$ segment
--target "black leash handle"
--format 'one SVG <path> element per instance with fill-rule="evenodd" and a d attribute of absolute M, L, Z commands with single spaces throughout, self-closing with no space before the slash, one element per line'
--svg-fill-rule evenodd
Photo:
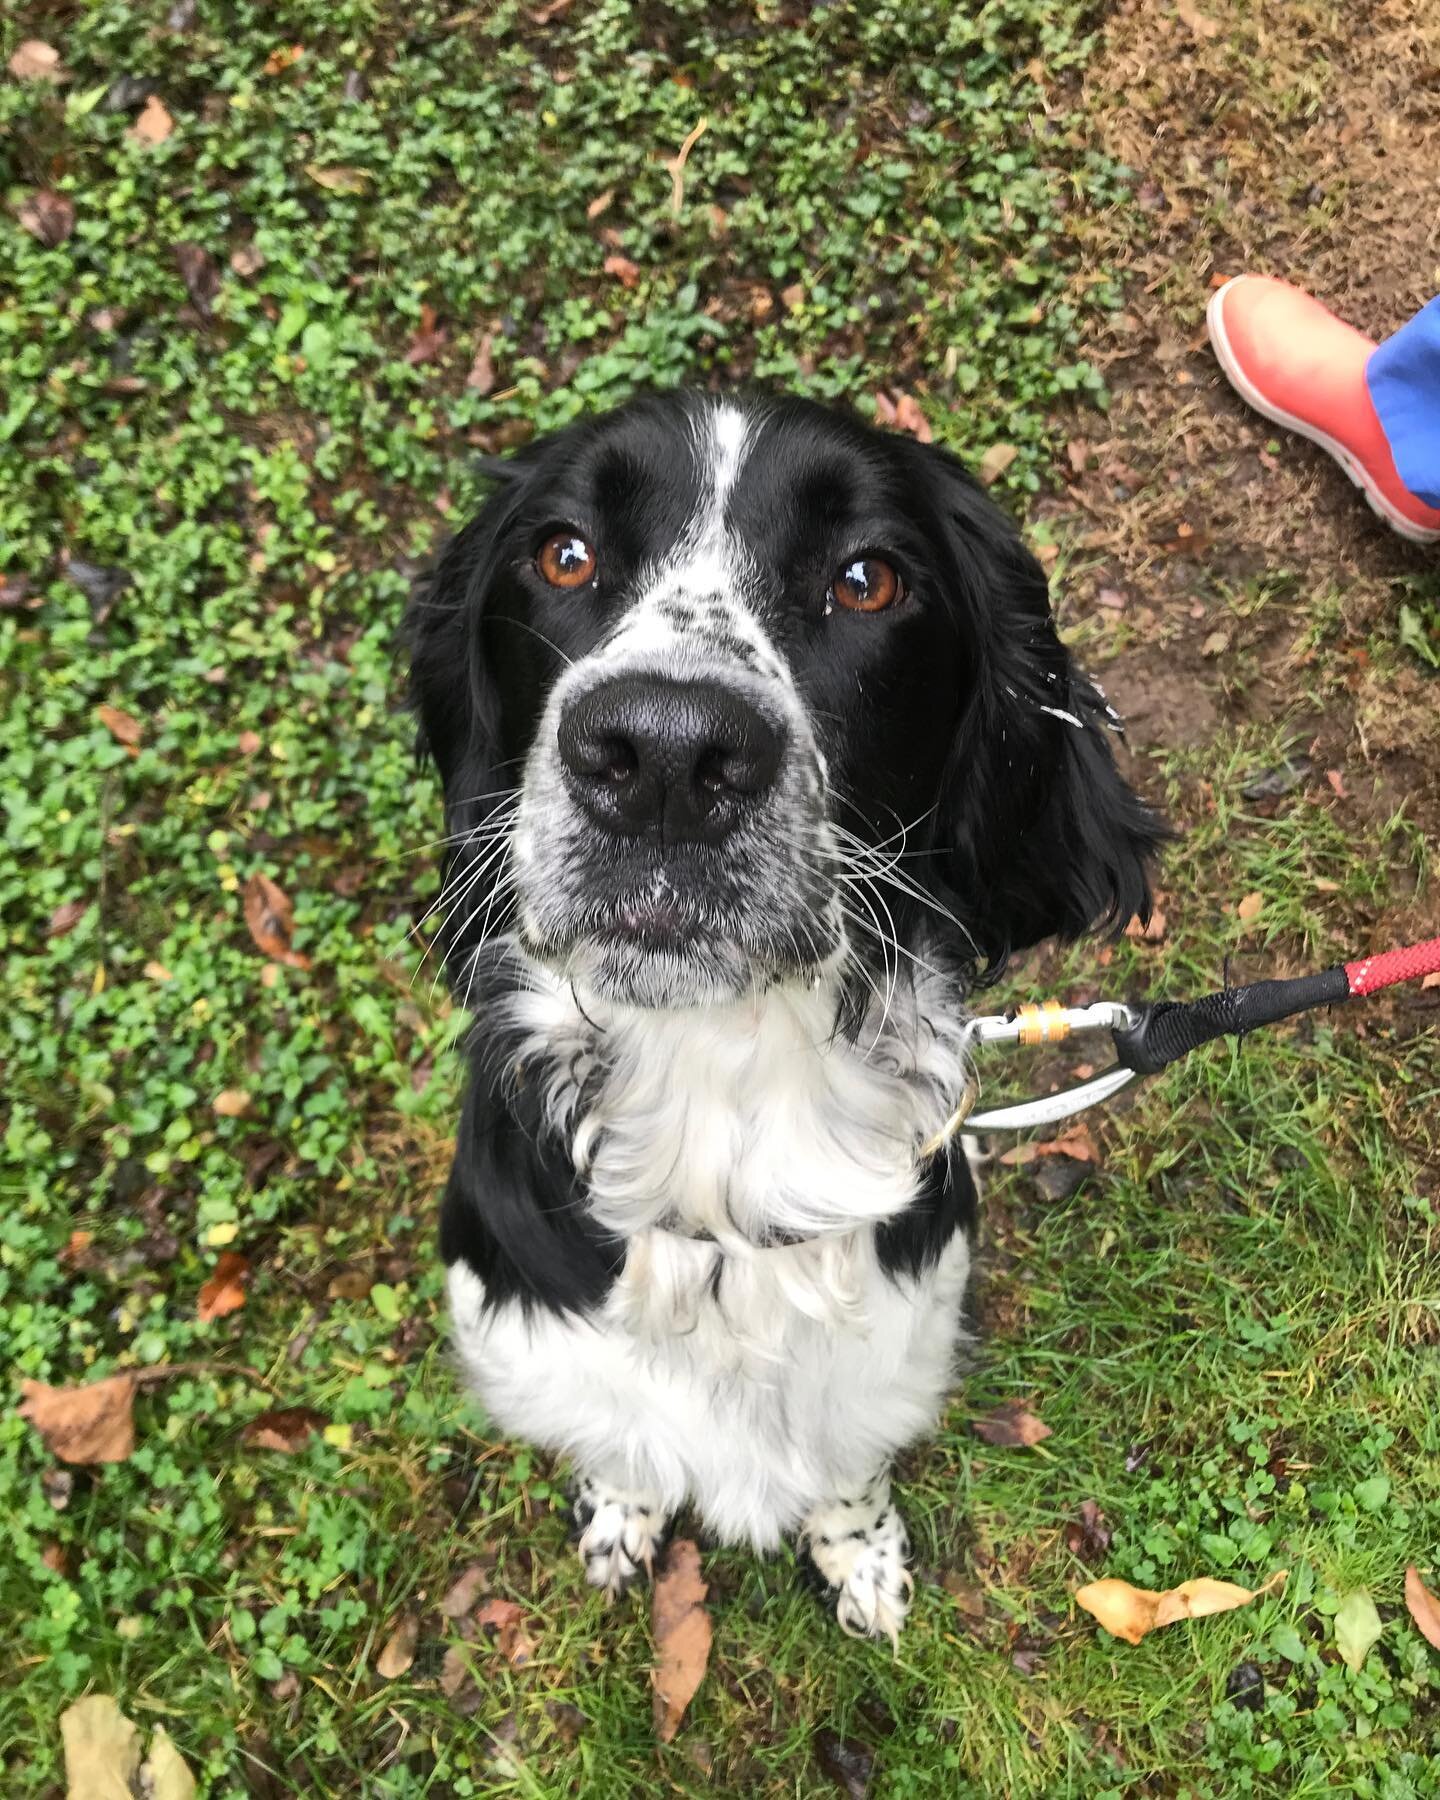
<path fill-rule="evenodd" d="M 1136 1005 L 1133 1024 L 1112 1031 L 1118 1062 L 1141 1075 L 1154 1074 L 1200 1045 L 1228 1035 L 1240 1035 L 1314 1007 L 1347 1001 L 1352 991 L 1345 964 L 1318 973 L 1286 980 L 1267 980 L 1239 987 L 1228 987 L 1191 1002 L 1160 1002 Z"/>

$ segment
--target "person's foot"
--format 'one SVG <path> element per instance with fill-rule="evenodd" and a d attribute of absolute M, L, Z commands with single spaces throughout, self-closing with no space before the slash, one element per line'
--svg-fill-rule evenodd
<path fill-rule="evenodd" d="M 1333 457 L 1365 495 L 1375 513 L 1406 538 L 1425 543 L 1440 541 L 1440 511 L 1423 504 L 1400 480 L 1364 374 L 1375 343 L 1331 313 L 1321 302 L 1290 284 L 1265 276 L 1243 275 L 1230 280 L 1211 297 L 1206 315 L 1210 338 L 1222 370 L 1244 400 L 1270 420 L 1313 441 Z"/>

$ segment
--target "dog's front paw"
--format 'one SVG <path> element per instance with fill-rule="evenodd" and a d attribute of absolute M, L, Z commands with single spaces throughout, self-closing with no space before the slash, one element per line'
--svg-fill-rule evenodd
<path fill-rule="evenodd" d="M 604 1591 L 608 1600 L 614 1599 L 641 1574 L 651 1575 L 654 1561 L 668 1534 L 669 1519 L 657 1497 L 648 1493 L 614 1488 L 591 1478 L 582 1479 L 572 1510 L 578 1546 L 588 1583 Z"/>
<path fill-rule="evenodd" d="M 856 1500 L 840 1499 L 814 1510 L 806 1519 L 798 1547 L 809 1558 L 835 1611 L 838 1625 L 849 1635 L 887 1640 L 898 1651 L 898 1636 L 912 1603 L 914 1579 L 907 1565 L 910 1549 L 906 1528 L 889 1499 L 888 1479 L 881 1479 Z"/>

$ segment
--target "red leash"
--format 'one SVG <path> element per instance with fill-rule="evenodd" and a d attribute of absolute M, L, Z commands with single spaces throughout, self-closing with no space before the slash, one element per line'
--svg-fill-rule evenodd
<path fill-rule="evenodd" d="M 1391 951 L 1344 965 L 1351 997 L 1360 997 L 1390 986 L 1420 978 L 1440 971 L 1440 938 L 1434 938 L 1416 945 Z"/>
<path fill-rule="evenodd" d="M 1190 1003 L 1159 1002 L 1133 1008 L 1133 1023 L 1113 1033 L 1119 1062 L 1139 1074 L 1152 1074 L 1199 1045 L 1225 1035 L 1238 1035 L 1315 1007 L 1336 1004 L 1440 971 L 1440 937 L 1337 966 L 1315 974 L 1287 980 L 1264 981 L 1222 990 Z"/>

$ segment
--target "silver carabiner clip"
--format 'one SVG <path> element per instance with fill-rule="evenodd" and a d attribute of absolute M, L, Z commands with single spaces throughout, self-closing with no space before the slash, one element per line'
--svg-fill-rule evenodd
<path fill-rule="evenodd" d="M 1128 1028 L 1135 1023 L 1135 1010 L 1121 1002 L 1100 1002 L 1084 1007 L 1064 1007 L 1054 1001 L 1038 1005 L 1024 1005 L 1011 1013 L 976 1016 L 966 1027 L 966 1036 L 972 1044 L 1009 1043 L 1032 1045 L 1061 1042 L 1073 1035 L 1103 1030 L 1114 1031 Z M 1134 1070 L 1119 1065 L 1059 1093 L 966 1114 L 963 1127 L 968 1131 L 1021 1130 L 1058 1123 L 1112 1096 L 1135 1078 Z"/>

